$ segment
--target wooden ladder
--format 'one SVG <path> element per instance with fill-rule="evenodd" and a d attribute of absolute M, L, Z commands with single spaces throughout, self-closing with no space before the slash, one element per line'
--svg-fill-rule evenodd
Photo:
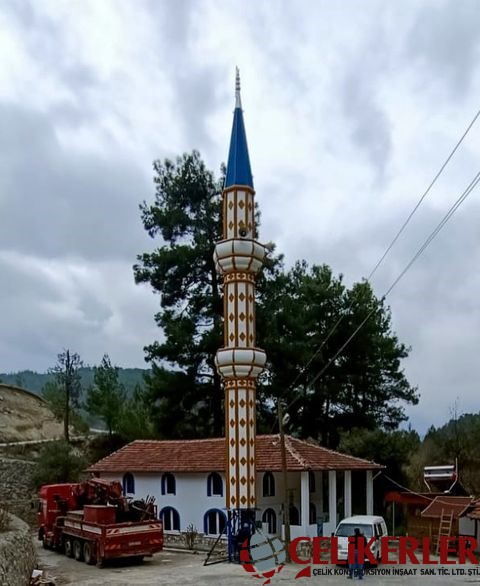
<path fill-rule="evenodd" d="M 439 555 L 440 547 L 440 538 L 443 536 L 450 536 L 453 523 L 453 518 L 454 514 L 453 510 L 446 512 L 442 509 L 440 521 L 439 525 L 439 529 L 436 547 L 436 555 Z"/>

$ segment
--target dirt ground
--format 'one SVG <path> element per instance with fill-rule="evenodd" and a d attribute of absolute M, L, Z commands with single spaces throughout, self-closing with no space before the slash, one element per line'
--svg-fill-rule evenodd
<path fill-rule="evenodd" d="M 243 586 L 262 586 L 263 582 L 248 575 L 240 565 L 225 563 L 203 566 L 205 556 L 167 551 L 160 553 L 138 565 L 133 565 L 126 562 L 114 564 L 101 568 L 93 567 L 50 551 L 43 550 L 37 541 L 38 553 L 42 568 L 48 569 L 57 579 L 58 586 L 74 585 L 79 586 L 194 586 L 223 586 L 228 584 Z M 439 575 L 437 567 L 433 576 L 420 575 L 420 567 L 408 565 L 395 567 L 411 570 L 416 567 L 417 575 L 393 576 L 371 575 L 365 576 L 363 583 L 378 586 L 418 585 L 423 586 L 474 584 L 480 584 L 480 568 L 476 566 L 450 566 L 446 569 L 451 575 Z M 303 579 L 299 582 L 295 582 L 295 576 L 301 567 L 290 563 L 278 574 L 274 576 L 271 582 L 272 586 L 284 584 L 320 584 L 324 585 L 345 584 L 347 578 L 343 575 L 325 575 L 337 569 L 331 566 L 317 566 L 312 570 L 319 572 L 308 579 Z M 452 575 L 453 570 L 465 571 L 465 575 Z"/>

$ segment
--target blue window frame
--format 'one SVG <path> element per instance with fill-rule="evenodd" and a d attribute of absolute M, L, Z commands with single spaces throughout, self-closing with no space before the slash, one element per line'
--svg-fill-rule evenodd
<path fill-rule="evenodd" d="M 275 479 L 272 473 L 270 472 L 265 472 L 263 478 L 263 496 L 266 497 L 275 496 Z"/>
<path fill-rule="evenodd" d="M 123 477 L 122 483 L 123 487 L 123 491 L 124 495 L 131 494 L 135 494 L 135 480 L 133 474 L 129 473 L 126 473 Z"/>
<path fill-rule="evenodd" d="M 207 483 L 207 496 L 223 496 L 223 481 L 221 476 L 217 472 L 213 472 L 208 476 Z"/>
<path fill-rule="evenodd" d="M 174 475 L 170 473 L 163 473 L 161 481 L 161 491 L 162 495 L 169 495 L 167 494 L 176 495 L 176 483 Z"/>
<path fill-rule="evenodd" d="M 271 508 L 267 508 L 264 512 L 262 516 L 262 522 L 268 524 L 268 534 L 276 534 L 277 530 L 277 520 L 275 511 Z"/>
<path fill-rule="evenodd" d="M 210 509 L 205 513 L 204 518 L 204 533 L 207 535 L 217 535 L 223 533 L 225 529 L 227 520 L 224 512 L 218 509 Z"/>
<path fill-rule="evenodd" d="M 162 521 L 164 530 L 169 531 L 173 530 L 180 531 L 180 517 L 178 512 L 174 507 L 167 506 L 162 509 L 160 513 L 160 518 Z"/>

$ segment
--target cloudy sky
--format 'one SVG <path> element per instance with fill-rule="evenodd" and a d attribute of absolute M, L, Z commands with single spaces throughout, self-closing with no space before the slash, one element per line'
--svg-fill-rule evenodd
<path fill-rule="evenodd" d="M 242 98 L 257 196 L 262 212 L 261 240 L 275 242 L 289 264 L 300 258 L 330 265 L 350 283 L 367 275 L 480 107 L 480 3 L 475 0 L 333 1 L 295 1 L 77 0 L 5 0 L 0 8 L 0 372 L 29 368 L 43 371 L 53 364 L 61 347 L 76 349 L 87 363 L 98 363 L 105 351 L 121 366 L 145 366 L 142 347 L 160 335 L 152 319 L 159 300 L 147 287 L 134 285 L 132 267 L 138 254 L 155 246 L 142 229 L 137 204 L 153 199 L 152 160 L 196 149 L 215 171 L 226 158 L 233 110 L 234 66 L 241 67 Z M 456 399 L 459 411 L 478 411 L 478 355 L 480 343 L 480 191 L 474 193 L 389 297 L 395 331 L 413 350 L 404 365 L 411 383 L 420 386 L 421 405 L 409 410 L 413 425 L 421 430 L 448 419 Z M 479 120 L 373 281 L 376 293 L 383 293 L 478 170 L 480 146 Z"/>

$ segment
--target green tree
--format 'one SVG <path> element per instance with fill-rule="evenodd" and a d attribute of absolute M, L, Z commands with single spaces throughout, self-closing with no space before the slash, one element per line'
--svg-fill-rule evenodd
<path fill-rule="evenodd" d="M 63 404 L 64 437 L 66 442 L 69 442 L 69 429 L 71 412 L 73 408 L 79 406 L 79 400 L 81 392 L 81 379 L 79 370 L 84 364 L 77 353 L 71 353 L 68 348 L 57 356 L 57 363 L 53 368 L 49 369 L 49 373 L 53 374 L 56 387 L 62 398 Z M 53 390 L 49 386 L 47 393 L 53 394 Z"/>
<path fill-rule="evenodd" d="M 103 421 L 110 436 L 117 427 L 121 418 L 126 401 L 126 393 L 124 387 L 119 381 L 119 368 L 112 365 L 111 361 L 108 355 L 104 355 L 101 362 L 100 366 L 94 368 L 94 384 L 88 388 L 85 406 L 86 410 L 92 415 L 97 416 Z"/>
<path fill-rule="evenodd" d="M 423 466 L 440 465 L 458 465 L 459 479 L 470 494 L 480 494 L 480 456 L 477 448 L 480 443 L 480 413 L 459 415 L 455 412 L 452 418 L 445 424 L 437 428 L 433 426 L 428 430 L 419 449 L 412 457 L 410 463 L 410 479 L 413 486 L 417 488 L 423 487 Z"/>
<path fill-rule="evenodd" d="M 137 384 L 131 397 L 127 399 L 122 409 L 117 428 L 119 434 L 124 438 L 129 441 L 137 439 L 147 439 L 155 437 L 155 431 L 152 419 L 152 412 L 150 400 L 150 395 L 146 388 Z"/>
<path fill-rule="evenodd" d="M 34 472 L 34 481 L 37 486 L 67 482 L 78 482 L 82 474 L 88 463 L 84 457 L 66 441 L 62 441 L 52 442 L 47 444 L 42 448 L 38 457 L 36 468 Z"/>
<path fill-rule="evenodd" d="M 421 442 L 418 433 L 412 430 L 406 430 L 386 431 L 378 428 L 373 430 L 365 429 L 353 429 L 343 434 L 339 445 L 341 451 L 353 456 L 365 458 L 386 466 L 386 472 L 388 476 L 404 485 L 408 483 L 408 465 L 413 455 L 418 451 Z M 390 485 L 391 489 L 396 488 Z"/>
<path fill-rule="evenodd" d="M 337 448 L 341 432 L 356 427 L 370 429 L 380 428 L 395 429 L 405 418 L 404 405 L 418 403 L 417 389 L 411 387 L 401 369 L 401 360 L 408 355 L 408 350 L 392 332 L 390 311 L 374 294 L 369 284 L 365 282 L 355 284 L 349 289 L 343 284 L 342 276 L 335 277 L 327 265 L 309 267 L 306 262 L 297 262 L 290 271 L 279 273 L 260 290 L 260 301 L 257 314 L 260 345 L 267 349 L 268 372 L 263 379 L 264 385 L 263 394 L 272 401 L 281 396 L 291 405 L 291 425 L 300 436 L 317 438 L 327 445 Z M 334 353 L 346 342 L 370 313 L 370 318 L 333 362 Z"/>
<path fill-rule="evenodd" d="M 47 403 L 53 413 L 57 419 L 62 420 L 64 415 L 65 407 L 65 394 L 63 389 L 59 387 L 55 380 L 46 382 L 42 389 L 41 394 L 43 398 Z"/>
<path fill-rule="evenodd" d="M 221 290 L 213 259 L 214 245 L 221 235 L 220 216 L 220 184 L 206 168 L 197 151 L 173 161 L 154 161 L 156 191 L 154 204 L 143 203 L 141 207 L 142 221 L 150 237 L 160 236 L 164 244 L 152 252 L 139 255 L 134 270 L 136 283 L 150 283 L 155 292 L 159 293 L 161 309 L 154 318 L 164 334 L 164 341 L 154 343 L 146 347 L 146 358 L 152 365 L 152 373 L 147 380 L 156 404 L 157 427 L 164 433 L 165 425 L 186 423 L 177 432 L 172 428 L 172 436 L 181 433 L 185 436 L 221 435 L 223 422 L 222 409 L 223 394 L 220 379 L 214 366 L 215 351 L 222 345 L 221 327 L 222 307 Z"/>
<path fill-rule="evenodd" d="M 257 343 L 267 351 L 268 369 L 259 382 L 258 396 L 259 430 L 269 431 L 275 420 L 275 402 L 281 396 L 296 404 L 292 414 L 292 428 L 299 436 L 319 438 L 329 445 L 338 446 L 341 430 L 354 427 L 395 429 L 405 418 L 404 404 L 418 402 L 417 390 L 410 386 L 401 368 L 401 360 L 408 355 L 408 348 L 392 333 L 389 309 L 374 295 L 369 283 L 361 282 L 348 289 L 328 266 L 309 266 L 301 261 L 288 271 L 283 270 L 281 258 L 276 257 L 272 248 L 265 267 L 258 279 Z M 136 283 L 149 283 L 160 296 L 160 310 L 154 317 L 165 338 L 146 347 L 147 360 L 152 363 L 152 372 L 146 378 L 157 432 L 166 437 L 198 437 L 222 434 L 223 426 L 221 382 L 214 366 L 216 350 L 222 346 L 222 290 L 213 261 L 214 244 L 221 237 L 220 198 L 221 185 L 206 168 L 198 153 L 192 152 L 175 161 L 154 162 L 156 191 L 154 204 L 141 206 L 143 224 L 150 237 L 162 237 L 162 244 L 152 252 L 139 255 L 134 270 Z M 319 379 L 315 377 L 370 312 L 372 316 L 345 350 Z M 323 343 L 326 335 L 340 317 L 342 322 L 327 343 Z"/>

